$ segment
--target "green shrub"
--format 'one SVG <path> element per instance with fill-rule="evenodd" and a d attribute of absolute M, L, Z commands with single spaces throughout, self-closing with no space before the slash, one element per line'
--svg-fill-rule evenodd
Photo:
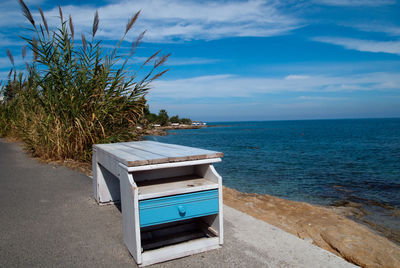
<path fill-rule="evenodd" d="M 23 13 L 32 25 L 33 37 L 23 37 L 34 54 L 34 62 L 27 64 L 28 74 L 25 79 L 16 79 L 16 69 L 11 69 L 15 80 L 9 79 L 3 90 L 3 94 L 13 92 L 9 99 L 3 101 L 1 105 L 0 127 L 8 124 L 8 129 L 0 130 L 0 135 L 15 135 L 23 139 L 34 154 L 45 158 L 58 159 L 70 158 L 80 160 L 90 160 L 92 145 L 96 143 L 106 143 L 140 139 L 140 134 L 135 132 L 136 127 L 143 114 L 143 110 L 146 103 L 145 96 L 149 89 L 151 82 L 164 74 L 167 70 L 157 72 L 170 55 L 158 56 L 159 52 L 152 55 L 137 70 L 128 70 L 127 63 L 133 56 L 144 35 L 144 31 L 132 45 L 129 54 L 125 56 L 119 55 L 119 49 L 125 37 L 139 16 L 139 11 L 128 21 L 123 36 L 112 50 L 104 50 L 101 41 L 95 39 L 99 23 L 98 12 L 94 17 L 91 36 L 88 41 L 82 33 L 81 42 L 75 40 L 74 26 L 71 16 L 65 21 L 61 8 L 59 8 L 60 28 L 50 31 L 45 17 L 41 9 L 42 23 L 38 25 L 34 20 L 28 7 L 20 0 Z M 145 72 L 140 78 L 137 74 Z"/>

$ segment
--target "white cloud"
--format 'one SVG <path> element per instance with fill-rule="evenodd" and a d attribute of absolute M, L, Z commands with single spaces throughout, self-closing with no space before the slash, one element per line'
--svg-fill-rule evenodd
<path fill-rule="evenodd" d="M 98 8 L 100 18 L 99 37 L 111 39 L 117 39 L 121 37 L 127 21 L 136 11 L 143 10 L 135 28 L 137 34 L 147 28 L 146 41 L 161 42 L 171 42 L 183 40 L 191 40 L 202 39 L 207 40 L 239 36 L 270 36 L 284 34 L 301 26 L 300 20 L 294 17 L 283 13 L 279 8 L 279 4 L 275 1 L 260 1 L 256 0 L 241 2 L 236 1 L 226 2 L 215 2 L 209 1 L 205 2 L 193 1 L 163 0 L 150 0 L 146 1 L 122 1 L 99 7 L 69 5 L 63 7 L 64 15 L 71 14 L 76 27 L 77 34 L 83 31 L 90 33 L 94 14 Z M 44 12 L 50 25 L 58 25 L 58 7 Z M 35 12 L 35 18 L 40 21 L 39 13 Z"/>
<path fill-rule="evenodd" d="M 394 4 L 397 2 L 394 0 L 315 0 L 316 3 L 321 4 L 333 6 L 377 6 Z"/>
<path fill-rule="evenodd" d="M 7 57 L 0 57 L 0 68 L 5 69 L 3 68 L 10 70 L 12 66 L 12 64 L 9 58 Z M 22 66 L 25 68 L 24 64 L 26 61 L 29 62 L 30 62 L 30 57 L 28 60 L 24 61 L 22 58 L 14 55 L 14 63 L 17 68 L 17 69 Z M 5 78 L 0 76 L 0 79 Z"/>
<path fill-rule="evenodd" d="M 377 53 L 379 52 L 395 54 L 400 55 L 400 41 L 384 41 L 366 40 L 349 38 L 329 37 L 316 37 L 312 39 L 315 41 L 327 43 L 342 46 L 346 48 L 346 49 L 350 49 L 367 52 L 373 52 Z"/>
<path fill-rule="evenodd" d="M 289 75 L 287 76 L 283 79 L 288 80 L 302 79 L 306 79 L 310 77 L 306 75 Z"/>
<path fill-rule="evenodd" d="M 176 57 L 170 56 L 164 65 L 165 66 L 174 66 L 195 65 L 200 65 L 211 64 L 221 62 L 221 60 L 217 59 L 208 58 L 188 57 Z M 137 56 L 132 58 L 132 61 L 136 63 L 141 63 L 145 62 L 148 58 L 148 57 Z"/>
<path fill-rule="evenodd" d="M 169 98 L 184 99 L 207 98 L 229 98 L 236 97 L 241 98 L 252 97 L 267 94 L 271 94 L 287 92 L 317 92 L 321 93 L 328 92 L 345 92 L 360 91 L 383 90 L 400 90 L 400 73 L 370 73 L 341 76 L 329 76 L 325 75 L 311 76 L 306 79 L 266 78 L 261 78 L 243 77 L 227 74 L 195 77 L 191 78 L 172 80 L 161 80 L 153 82 L 153 89 L 150 91 L 149 98 Z"/>
<path fill-rule="evenodd" d="M 199 65 L 210 64 L 220 62 L 220 60 L 219 59 L 203 58 L 199 58 L 195 57 L 191 58 L 182 58 L 170 57 L 166 63 L 164 64 L 167 66 L 172 66 L 191 65 Z"/>
<path fill-rule="evenodd" d="M 302 100 L 323 101 L 334 101 L 345 100 L 349 98 L 339 97 L 332 97 L 316 96 L 301 96 L 296 99 Z"/>
<path fill-rule="evenodd" d="M 371 23 L 369 24 L 358 24 L 346 25 L 357 29 L 362 31 L 369 32 L 385 33 L 392 36 L 400 36 L 400 27 L 392 25 L 387 25 L 380 23 Z"/>

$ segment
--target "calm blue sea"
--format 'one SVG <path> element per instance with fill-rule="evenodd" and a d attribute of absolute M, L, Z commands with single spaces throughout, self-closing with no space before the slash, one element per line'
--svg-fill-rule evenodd
<path fill-rule="evenodd" d="M 400 209 L 400 119 L 353 119 L 351 120 L 315 120 L 293 121 L 237 122 L 214 122 L 207 125 L 217 125 L 209 128 L 169 131 L 169 135 L 162 137 L 151 136 L 146 138 L 164 142 L 203 148 L 224 152 L 223 162 L 216 165 L 216 169 L 223 176 L 224 185 L 245 192 L 268 194 L 294 200 L 326 205 L 345 200 L 364 204 L 372 207 Z M 393 224 L 400 221 L 393 219 Z"/>

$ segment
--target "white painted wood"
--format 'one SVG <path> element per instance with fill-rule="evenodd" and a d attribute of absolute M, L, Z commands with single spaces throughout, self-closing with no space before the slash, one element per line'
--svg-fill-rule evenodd
<path fill-rule="evenodd" d="M 161 169 L 175 167 L 188 166 L 199 165 L 204 164 L 221 162 L 221 158 L 214 158 L 210 159 L 206 159 L 189 161 L 180 162 L 170 163 L 159 164 L 142 166 L 132 167 L 128 167 L 128 171 L 130 172 L 148 170 L 157 169 Z"/>
<path fill-rule="evenodd" d="M 99 202 L 98 191 L 97 175 L 98 171 L 98 164 L 97 153 L 96 148 L 93 148 L 92 159 L 92 173 L 93 179 L 92 184 L 94 196 L 96 202 Z"/>
<path fill-rule="evenodd" d="M 101 144 L 95 145 L 96 149 L 101 150 L 110 154 L 120 162 L 127 166 L 141 166 L 151 164 L 158 164 L 172 162 L 188 161 L 223 157 L 222 153 L 213 151 L 196 148 L 185 146 L 167 144 L 151 141 L 140 141 L 136 142 L 119 143 L 109 144 Z"/>
<path fill-rule="evenodd" d="M 220 248 L 219 241 L 217 237 L 213 238 L 201 238 L 194 240 L 174 245 L 163 247 L 158 249 L 152 250 L 145 252 L 143 252 L 142 257 L 142 263 L 141 267 L 144 266 L 166 261 L 169 260 L 191 255 L 214 249 Z"/>
<path fill-rule="evenodd" d="M 120 163 L 121 201 L 122 216 L 123 226 L 123 238 L 126 245 L 129 251 L 134 258 L 137 263 L 140 264 L 142 263 L 141 245 L 140 228 L 139 216 L 138 199 L 138 189 L 133 179 L 132 174 L 126 172 L 126 166 Z"/>
<path fill-rule="evenodd" d="M 119 178 L 115 176 L 104 167 L 102 165 L 98 164 L 98 169 L 99 173 L 97 174 L 101 174 L 98 181 L 98 189 L 99 203 L 107 203 L 111 202 L 113 203 L 120 202 L 121 198 L 120 195 L 120 183 Z"/>
<path fill-rule="evenodd" d="M 137 142 L 95 145 L 93 149 L 93 158 L 92 162 L 93 174 L 93 189 L 95 198 L 98 203 L 121 201 L 123 224 L 123 239 L 129 251 L 139 265 L 147 265 L 185 256 L 220 247 L 223 243 L 223 224 L 222 179 L 211 164 L 221 161 L 222 154 L 217 152 L 184 146 L 167 144 L 149 141 Z M 152 232 L 160 234 L 168 234 L 164 240 L 150 242 L 150 246 L 164 246 L 164 247 L 152 250 L 142 250 L 141 232 L 139 214 L 139 200 L 202 191 L 211 189 L 218 189 L 219 201 L 219 214 L 216 214 L 191 220 L 204 222 L 202 228 L 207 238 L 197 238 L 201 235 L 201 229 L 190 233 L 181 232 L 179 237 L 176 233 L 182 223 L 171 223 L 143 228 L 147 244 Z M 187 239 L 194 239 L 186 242 L 181 242 Z M 164 228 L 162 231 L 156 228 Z"/>
<path fill-rule="evenodd" d="M 98 162 L 98 152 L 94 150 L 93 155 L 93 163 L 92 161 L 93 169 L 93 182 L 94 194 L 96 201 L 100 204 L 120 202 L 120 187 L 118 177 L 115 176 L 109 171 L 100 164 Z"/>
<path fill-rule="evenodd" d="M 210 165 L 208 170 L 218 179 L 219 188 L 218 192 L 219 196 L 219 212 L 217 217 L 218 221 L 217 220 L 219 227 L 218 225 L 219 239 L 219 244 L 222 245 L 223 245 L 224 236 L 223 225 L 223 195 L 222 178 L 217 172 L 214 167 L 215 166 Z M 215 224 L 214 223 L 210 226 L 213 228 L 215 228 Z"/>
<path fill-rule="evenodd" d="M 117 144 L 110 149 L 109 151 L 113 152 L 114 154 L 118 154 L 120 151 L 128 154 L 124 155 L 124 159 L 127 163 L 128 166 L 144 165 L 149 164 L 165 163 L 168 162 L 168 157 L 164 155 L 159 152 L 153 151 L 154 152 L 144 150 L 140 150 L 133 148 L 129 146 L 125 143 L 120 143 L 122 144 Z"/>
<path fill-rule="evenodd" d="M 212 215 L 205 217 L 204 216 L 204 221 L 213 229 L 217 231 L 219 236 L 220 244 L 221 246 L 223 243 L 223 198 L 222 177 L 218 174 L 213 165 L 199 165 L 195 167 L 195 172 L 199 175 L 218 183 L 219 206 L 219 211 L 218 215 Z"/>
<path fill-rule="evenodd" d="M 110 153 L 97 149 L 96 152 L 97 157 L 97 162 L 100 164 L 117 177 L 118 177 L 119 167 L 120 160 L 110 154 Z"/>
<path fill-rule="evenodd" d="M 152 153 L 156 153 L 164 156 L 168 158 L 168 162 L 175 162 L 192 160 L 196 160 L 204 158 L 210 158 L 209 155 L 212 155 L 212 158 L 216 157 L 216 152 L 201 149 L 182 146 L 177 147 L 175 146 L 169 146 L 168 144 L 153 142 L 149 142 L 143 141 L 142 143 L 134 142 L 129 143 L 125 143 L 126 146 L 137 149 L 137 151 Z"/>
<path fill-rule="evenodd" d="M 171 178 L 167 178 L 156 180 L 137 182 L 139 189 L 139 200 L 161 197 L 166 196 L 182 194 L 207 190 L 217 189 L 219 184 L 204 178 L 193 175 L 190 176 L 177 177 Z"/>
<path fill-rule="evenodd" d="M 185 146 L 173 144 L 155 142 L 153 141 L 142 141 L 142 145 L 148 146 L 152 144 L 156 146 L 156 150 L 158 149 L 157 147 L 165 148 L 166 151 L 171 151 L 171 149 L 175 149 L 178 151 L 184 152 L 189 154 L 206 155 L 210 155 L 211 158 L 220 157 L 224 156 L 223 155 L 222 153 L 209 150 L 202 149 L 194 147 Z"/>
<path fill-rule="evenodd" d="M 175 177 L 189 175 L 194 174 L 194 167 L 192 166 L 181 166 L 177 167 L 158 169 L 148 170 L 142 171 L 138 171 L 134 172 L 135 182 L 139 182 L 141 181 L 158 179 Z"/>
<path fill-rule="evenodd" d="M 96 148 L 107 154 L 107 156 L 115 159 L 120 163 L 122 163 L 127 166 L 129 166 L 130 161 L 133 162 L 137 162 L 139 166 L 140 165 L 145 165 L 150 163 L 146 159 L 140 158 L 137 156 L 123 150 L 121 150 L 126 148 L 126 147 L 119 144 L 109 144 L 114 146 L 109 146 L 105 147 L 100 145 L 96 145 Z"/>

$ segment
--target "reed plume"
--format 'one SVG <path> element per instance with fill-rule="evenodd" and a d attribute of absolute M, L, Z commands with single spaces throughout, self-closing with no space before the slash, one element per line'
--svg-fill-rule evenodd
<path fill-rule="evenodd" d="M 19 0 L 19 2 L 21 6 L 22 11 L 25 17 L 29 20 L 31 24 L 35 27 L 35 22 L 29 9 L 26 5 L 23 0 Z"/>
<path fill-rule="evenodd" d="M 69 15 L 69 25 L 71 33 L 72 38 L 74 38 L 74 27 L 71 15 Z"/>
<path fill-rule="evenodd" d="M 63 24 L 64 20 L 63 22 L 63 14 L 60 4 L 58 7 L 60 19 L 62 24 Z"/>
<path fill-rule="evenodd" d="M 86 50 L 87 44 L 86 39 L 84 34 L 82 32 L 81 37 L 83 49 L 84 53 Z"/>
<path fill-rule="evenodd" d="M 13 66 L 14 66 L 14 58 L 10 50 L 7 48 L 6 51 L 8 57 Z"/>
<path fill-rule="evenodd" d="M 47 21 L 44 15 L 44 13 L 42 9 L 41 9 L 39 5 L 38 9 L 41 15 L 44 26 L 48 35 L 49 35 L 49 31 Z"/>
<path fill-rule="evenodd" d="M 150 56 L 141 67 L 135 70 L 128 68 L 128 62 L 143 39 L 145 32 L 142 32 L 131 46 L 131 51 L 126 55 L 119 55 L 120 46 L 138 18 L 140 11 L 127 21 L 124 34 L 111 51 L 103 49 L 101 40 L 96 40 L 95 36 L 99 26 L 99 18 L 97 10 L 94 16 L 92 31 L 92 38 L 88 41 L 82 32 L 82 49 L 77 49 L 77 45 L 73 40 L 75 32 L 72 16 L 69 16 L 68 21 L 64 21 L 61 7 L 59 7 L 60 23 L 58 29 L 52 30 L 48 27 L 43 10 L 39 8 L 44 27 L 36 27 L 32 17 L 24 2 L 20 0 L 24 15 L 32 25 L 33 37 L 23 37 L 34 56 L 33 62 L 25 65 L 27 72 L 17 72 L 13 66 L 10 72 L 8 82 L 2 87 L 1 92 L 6 98 L 6 102 L 0 102 L 0 136 L 10 135 L 20 137 L 34 155 L 50 159 L 64 159 L 91 160 L 91 146 L 96 143 L 107 143 L 140 139 L 141 134 L 137 132 L 137 126 L 141 120 L 146 102 L 145 97 L 150 88 L 150 83 L 169 70 L 158 71 L 170 55 L 161 56 L 152 66 L 142 67 L 155 59 L 160 54 L 160 50 Z M 7 53 L 14 67 L 14 57 L 9 49 Z M 26 54 L 26 48 L 23 48 L 23 58 Z"/>
<path fill-rule="evenodd" d="M 99 21 L 98 11 L 96 10 L 93 23 L 92 30 L 92 37 L 94 37 L 98 29 Z"/>
<path fill-rule="evenodd" d="M 23 45 L 21 56 L 22 54 L 22 58 L 25 59 L 26 55 L 26 47 L 27 49 L 26 44 L 24 47 Z"/>
<path fill-rule="evenodd" d="M 128 20 L 128 22 L 126 26 L 125 34 L 125 36 L 128 32 L 132 27 L 136 21 L 141 11 L 138 11 L 132 18 Z"/>

